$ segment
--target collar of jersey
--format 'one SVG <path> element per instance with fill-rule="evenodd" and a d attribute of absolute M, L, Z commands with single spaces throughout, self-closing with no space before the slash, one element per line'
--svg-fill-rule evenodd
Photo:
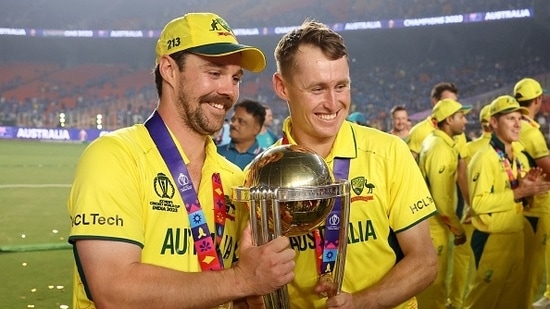
<path fill-rule="evenodd" d="M 327 162 L 331 162 L 333 158 L 337 157 L 342 158 L 355 158 L 357 155 L 357 148 L 355 132 L 352 124 L 348 121 L 344 121 L 337 135 L 331 151 L 328 156 L 324 158 Z M 297 144 L 293 138 L 289 133 L 291 130 L 291 118 L 287 117 L 283 123 L 283 131 L 287 136 L 288 142 L 291 144 Z"/>
<path fill-rule="evenodd" d="M 455 140 L 446 133 L 443 131 L 439 129 L 435 129 L 433 132 L 434 135 L 441 138 L 451 147 L 452 147 L 456 144 Z"/>

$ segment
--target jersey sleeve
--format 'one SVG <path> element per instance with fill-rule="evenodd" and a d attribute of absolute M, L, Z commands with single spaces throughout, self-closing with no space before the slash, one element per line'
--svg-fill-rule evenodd
<path fill-rule="evenodd" d="M 451 149 L 439 147 L 437 151 L 431 151 L 426 153 L 425 170 L 426 168 L 426 177 L 429 183 L 430 191 L 435 202 L 435 205 L 443 222 L 450 230 L 455 235 L 460 235 L 465 232 L 455 211 L 456 204 L 457 202 L 455 198 L 456 194 L 456 182 L 458 161 L 456 160 L 457 156 L 456 152 Z"/>
<path fill-rule="evenodd" d="M 525 130 L 525 126 L 521 129 L 526 131 L 521 135 L 521 143 L 527 151 L 530 156 L 534 159 L 539 159 L 550 155 L 544 136 L 540 130 L 534 128 L 528 129 L 530 130 Z"/>
<path fill-rule="evenodd" d="M 468 183 L 470 190 L 471 205 L 473 212 L 472 221 L 476 228 L 486 232 L 508 232 L 522 230 L 522 225 L 521 217 L 522 209 L 522 204 L 514 201 L 514 195 L 512 189 L 505 183 L 508 181 L 504 171 L 500 168 L 498 160 L 491 159 L 491 155 L 497 156 L 491 153 L 492 149 L 488 147 L 477 152 L 473 157 L 468 167 Z"/>
<path fill-rule="evenodd" d="M 390 191 L 389 196 L 389 202 L 390 208 L 389 215 L 390 223 L 394 231 L 398 232 L 405 230 L 430 217 L 436 213 L 435 206 L 431 195 L 423 179 L 417 164 L 413 157 L 407 150 L 406 144 L 401 141 L 394 144 L 396 149 L 394 161 L 388 168 L 389 172 L 388 177 Z"/>
<path fill-rule="evenodd" d="M 418 129 L 416 130 L 412 130 L 406 140 L 406 142 L 411 152 L 419 153 L 421 148 L 422 142 L 424 138 L 421 133 L 420 131 L 422 130 Z"/>
<path fill-rule="evenodd" d="M 143 212 L 140 208 L 142 203 L 139 195 L 143 195 L 136 159 L 116 137 L 105 136 L 91 143 L 83 153 L 77 166 L 75 178 L 71 191 L 68 203 L 68 208 L 72 223 L 71 225 L 69 241 L 73 242 L 78 239 L 111 239 L 132 242 L 143 247 L 144 235 Z"/>

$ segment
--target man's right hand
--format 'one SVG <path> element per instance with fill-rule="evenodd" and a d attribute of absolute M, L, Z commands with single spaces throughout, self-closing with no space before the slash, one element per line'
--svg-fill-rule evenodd
<path fill-rule="evenodd" d="M 243 280 L 250 295 L 265 295 L 272 292 L 293 280 L 295 263 L 294 258 L 296 254 L 294 250 L 290 247 L 290 243 L 288 237 L 283 236 L 273 240 L 261 246 L 254 246 L 252 242 L 252 236 L 250 222 L 241 234 L 239 261 L 234 265 L 236 276 Z"/>

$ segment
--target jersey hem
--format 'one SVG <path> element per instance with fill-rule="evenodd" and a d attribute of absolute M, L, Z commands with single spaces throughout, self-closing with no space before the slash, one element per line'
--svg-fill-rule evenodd
<path fill-rule="evenodd" d="M 73 245 L 74 245 L 77 240 L 100 240 L 117 241 L 124 242 L 137 245 L 141 248 L 143 249 L 144 245 L 140 242 L 134 240 L 123 238 L 102 236 L 96 235 L 73 235 L 68 238 L 68 242 Z"/>
<path fill-rule="evenodd" d="M 436 215 L 437 213 L 437 211 L 435 211 L 425 216 L 414 222 L 410 225 L 407 226 L 401 229 L 395 231 L 396 234 L 407 230 L 413 227 L 427 219 L 431 217 Z"/>

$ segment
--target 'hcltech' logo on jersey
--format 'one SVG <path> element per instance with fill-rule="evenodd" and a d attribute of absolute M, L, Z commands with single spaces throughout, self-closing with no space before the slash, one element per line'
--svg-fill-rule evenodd
<path fill-rule="evenodd" d="M 434 202 L 432 197 L 429 195 L 417 201 L 411 205 L 409 207 L 412 215 L 418 212 L 427 207 L 434 207 L 430 205 L 434 204 L 432 203 Z"/>
<path fill-rule="evenodd" d="M 118 215 L 112 216 L 104 216 L 98 213 L 84 213 L 80 214 L 77 214 L 73 217 L 72 215 L 71 218 L 72 226 L 87 225 L 99 225 L 120 226 L 124 226 L 124 222 L 123 218 Z"/>
<path fill-rule="evenodd" d="M 363 176 L 359 176 L 354 178 L 350 181 L 352 189 L 357 196 L 355 196 L 351 198 L 351 202 L 358 200 L 366 201 L 373 200 L 373 190 L 377 187 L 372 183 L 368 183 L 367 179 Z M 361 195 L 365 189 L 366 188 L 367 189 L 366 196 Z"/>
<path fill-rule="evenodd" d="M 173 184 L 169 177 L 162 173 L 158 173 L 154 180 L 153 186 L 156 194 L 160 199 L 157 201 L 150 201 L 150 205 L 152 206 L 152 210 L 164 211 L 171 212 L 177 212 L 181 205 L 174 204 L 172 200 L 175 193 L 175 189 Z"/>

